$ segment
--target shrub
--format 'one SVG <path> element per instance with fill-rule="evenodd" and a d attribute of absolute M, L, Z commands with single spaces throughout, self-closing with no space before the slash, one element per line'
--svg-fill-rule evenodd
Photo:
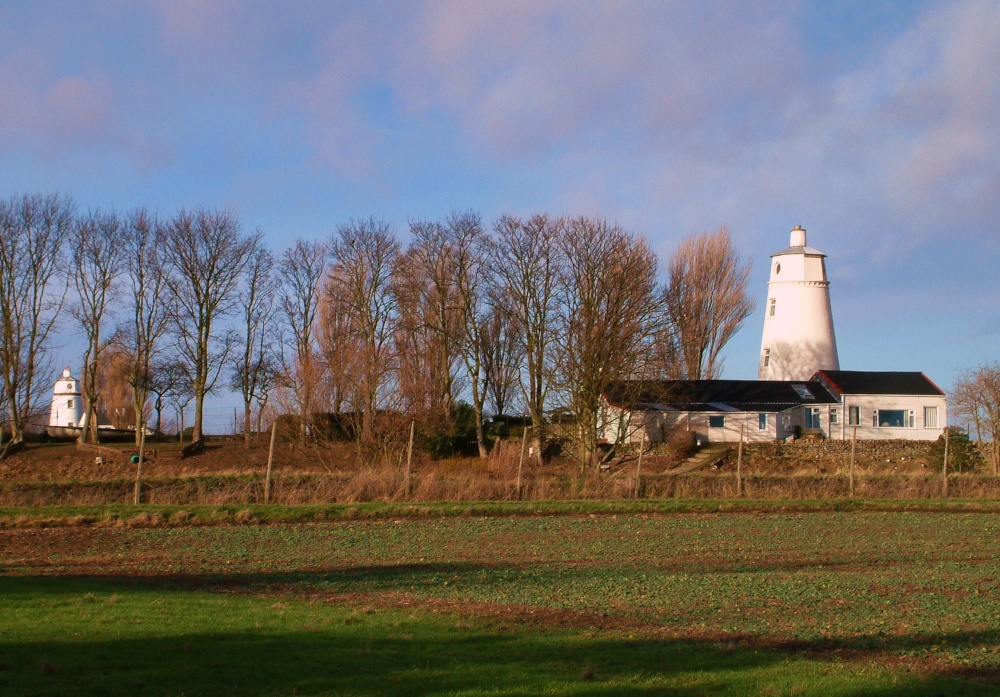
<path fill-rule="evenodd" d="M 975 443 L 971 441 L 967 433 L 956 427 L 948 427 L 949 440 L 948 447 L 949 473 L 959 472 L 977 472 L 983 464 L 982 456 Z M 928 455 L 928 465 L 939 472 L 943 470 L 944 444 L 945 438 L 943 433 L 930 447 Z"/>

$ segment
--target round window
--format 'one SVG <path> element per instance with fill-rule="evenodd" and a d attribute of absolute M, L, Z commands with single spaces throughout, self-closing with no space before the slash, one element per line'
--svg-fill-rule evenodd
<path fill-rule="evenodd" d="M 781 267 L 780 263 L 776 263 L 775 268 L 775 273 L 776 275 L 780 273 Z"/>

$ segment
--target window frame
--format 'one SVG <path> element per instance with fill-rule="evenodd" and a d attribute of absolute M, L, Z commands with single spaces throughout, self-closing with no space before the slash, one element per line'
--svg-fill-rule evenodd
<path fill-rule="evenodd" d="M 726 418 L 724 414 L 719 415 L 709 415 L 709 428 L 726 428 Z M 721 420 L 721 424 L 717 422 Z"/>
<path fill-rule="evenodd" d="M 872 413 L 873 415 L 873 428 L 915 428 L 915 409 L 888 409 L 874 408 Z M 896 423 L 882 423 L 889 420 L 883 418 L 883 414 L 891 414 L 902 414 L 902 424 Z"/>

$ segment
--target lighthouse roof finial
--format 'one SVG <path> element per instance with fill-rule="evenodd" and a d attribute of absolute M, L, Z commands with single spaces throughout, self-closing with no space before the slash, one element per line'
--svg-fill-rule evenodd
<path fill-rule="evenodd" d="M 810 256 L 826 256 L 823 252 L 807 246 L 806 241 L 806 231 L 800 224 L 791 230 L 790 237 L 790 247 L 770 256 L 773 257 L 796 254 L 794 255 L 804 254 Z"/>

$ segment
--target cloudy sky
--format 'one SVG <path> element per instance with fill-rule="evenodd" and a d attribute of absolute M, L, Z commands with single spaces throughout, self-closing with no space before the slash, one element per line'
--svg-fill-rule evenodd
<path fill-rule="evenodd" d="M 59 191 L 73 196 L 81 208 L 146 206 L 164 213 L 191 206 L 228 207 L 250 228 L 261 227 L 277 252 L 295 238 L 325 239 L 340 221 L 375 214 L 405 229 L 408 218 L 441 218 L 456 209 L 477 208 L 488 220 L 505 213 L 598 214 L 646 236 L 664 261 L 682 237 L 726 225 L 753 268 L 754 292 L 763 308 L 769 255 L 787 246 L 789 229 L 800 223 L 828 260 L 842 368 L 922 370 L 947 390 L 961 370 L 998 358 L 1000 295 L 995 280 L 1000 263 L 1000 5 L 997 1 L 637 2 L 260 2 L 184 0 L 31 1 L 0 4 L 0 193 Z M 760 308 L 726 352 L 726 378 L 755 377 L 762 316 Z"/>

